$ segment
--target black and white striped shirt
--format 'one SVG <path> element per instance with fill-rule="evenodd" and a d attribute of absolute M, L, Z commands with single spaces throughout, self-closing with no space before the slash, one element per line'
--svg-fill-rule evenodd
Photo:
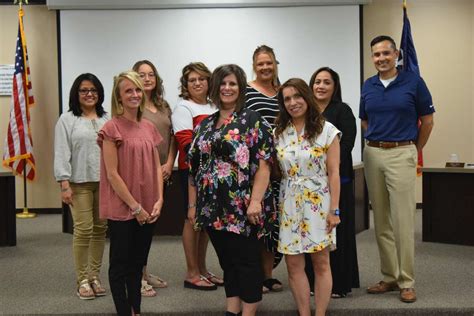
<path fill-rule="evenodd" d="M 279 110 L 277 94 L 271 97 L 269 97 L 260 92 L 251 86 L 247 84 L 246 91 L 246 107 L 257 112 L 270 124 L 273 129 L 275 128 L 275 120 L 279 112 Z"/>

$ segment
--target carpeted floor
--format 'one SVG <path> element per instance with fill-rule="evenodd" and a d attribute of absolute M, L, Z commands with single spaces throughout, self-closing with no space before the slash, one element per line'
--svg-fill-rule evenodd
<path fill-rule="evenodd" d="M 72 235 L 61 233 L 61 215 L 41 215 L 34 219 L 23 220 L 17 219 L 17 247 L 0 247 L 0 315 L 114 315 L 114 306 L 110 295 L 90 301 L 81 301 L 76 296 L 71 246 Z M 416 257 L 416 272 L 418 301 L 412 304 L 400 303 L 397 292 L 381 295 L 367 295 L 364 289 L 369 285 L 380 280 L 378 255 L 373 229 L 360 233 L 357 237 L 360 275 L 362 288 L 356 289 L 350 297 L 331 301 L 329 315 L 474 315 L 474 247 L 421 242 L 421 212 L 417 212 Z M 206 292 L 184 289 L 182 283 L 185 270 L 185 263 L 180 237 L 155 237 L 149 260 L 149 270 L 153 273 L 158 274 L 169 282 L 169 288 L 158 290 L 158 297 L 142 299 L 142 315 L 224 315 L 224 289 L 211 292 Z M 286 267 L 283 262 L 275 271 L 274 275 L 284 283 L 284 292 L 265 295 L 257 315 L 296 315 L 296 310 L 287 281 Z M 208 266 L 211 271 L 221 275 L 215 254 L 211 245 L 208 252 Z M 104 267 L 102 273 L 102 279 L 107 288 L 108 245 L 104 254 Z"/>

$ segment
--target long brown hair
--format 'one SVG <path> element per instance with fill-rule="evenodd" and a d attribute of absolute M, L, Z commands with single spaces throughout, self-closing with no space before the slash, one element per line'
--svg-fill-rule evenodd
<path fill-rule="evenodd" d="M 305 115 L 305 137 L 312 143 L 318 135 L 322 132 L 324 124 L 324 119 L 318 109 L 315 98 L 311 90 L 304 80 L 297 78 L 291 78 L 284 83 L 280 88 L 278 94 L 279 114 L 276 120 L 275 138 L 278 138 L 288 126 L 291 121 L 291 117 L 287 111 L 284 104 L 283 89 L 288 87 L 292 87 L 297 90 L 307 104 L 307 111 Z"/>
<path fill-rule="evenodd" d="M 135 63 L 132 68 L 134 71 L 138 73 L 138 69 L 144 64 L 149 65 L 152 70 L 155 76 L 156 84 L 154 88 L 151 93 L 151 100 L 152 102 L 158 110 L 162 111 L 166 110 L 170 110 L 170 107 L 167 101 L 163 99 L 164 91 L 163 81 L 158 72 L 157 69 L 151 61 L 147 60 L 140 60 Z"/>

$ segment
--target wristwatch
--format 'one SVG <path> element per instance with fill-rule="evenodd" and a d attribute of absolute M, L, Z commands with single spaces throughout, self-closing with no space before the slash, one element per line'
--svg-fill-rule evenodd
<path fill-rule="evenodd" d="M 340 214 L 340 210 L 337 208 L 333 210 L 330 210 L 330 212 L 332 215 L 339 216 Z"/>

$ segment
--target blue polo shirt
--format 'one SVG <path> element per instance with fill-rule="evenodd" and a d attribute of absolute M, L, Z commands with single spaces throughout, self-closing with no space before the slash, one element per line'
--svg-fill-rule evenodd
<path fill-rule="evenodd" d="M 418 134 L 417 122 L 419 117 L 435 112 L 431 95 L 425 83 L 421 77 L 411 72 L 399 71 L 397 78 L 393 81 L 385 88 L 377 75 L 367 79 L 362 88 L 360 106 L 359 119 L 368 121 L 368 127 L 364 137 L 371 141 L 416 141 Z"/>

